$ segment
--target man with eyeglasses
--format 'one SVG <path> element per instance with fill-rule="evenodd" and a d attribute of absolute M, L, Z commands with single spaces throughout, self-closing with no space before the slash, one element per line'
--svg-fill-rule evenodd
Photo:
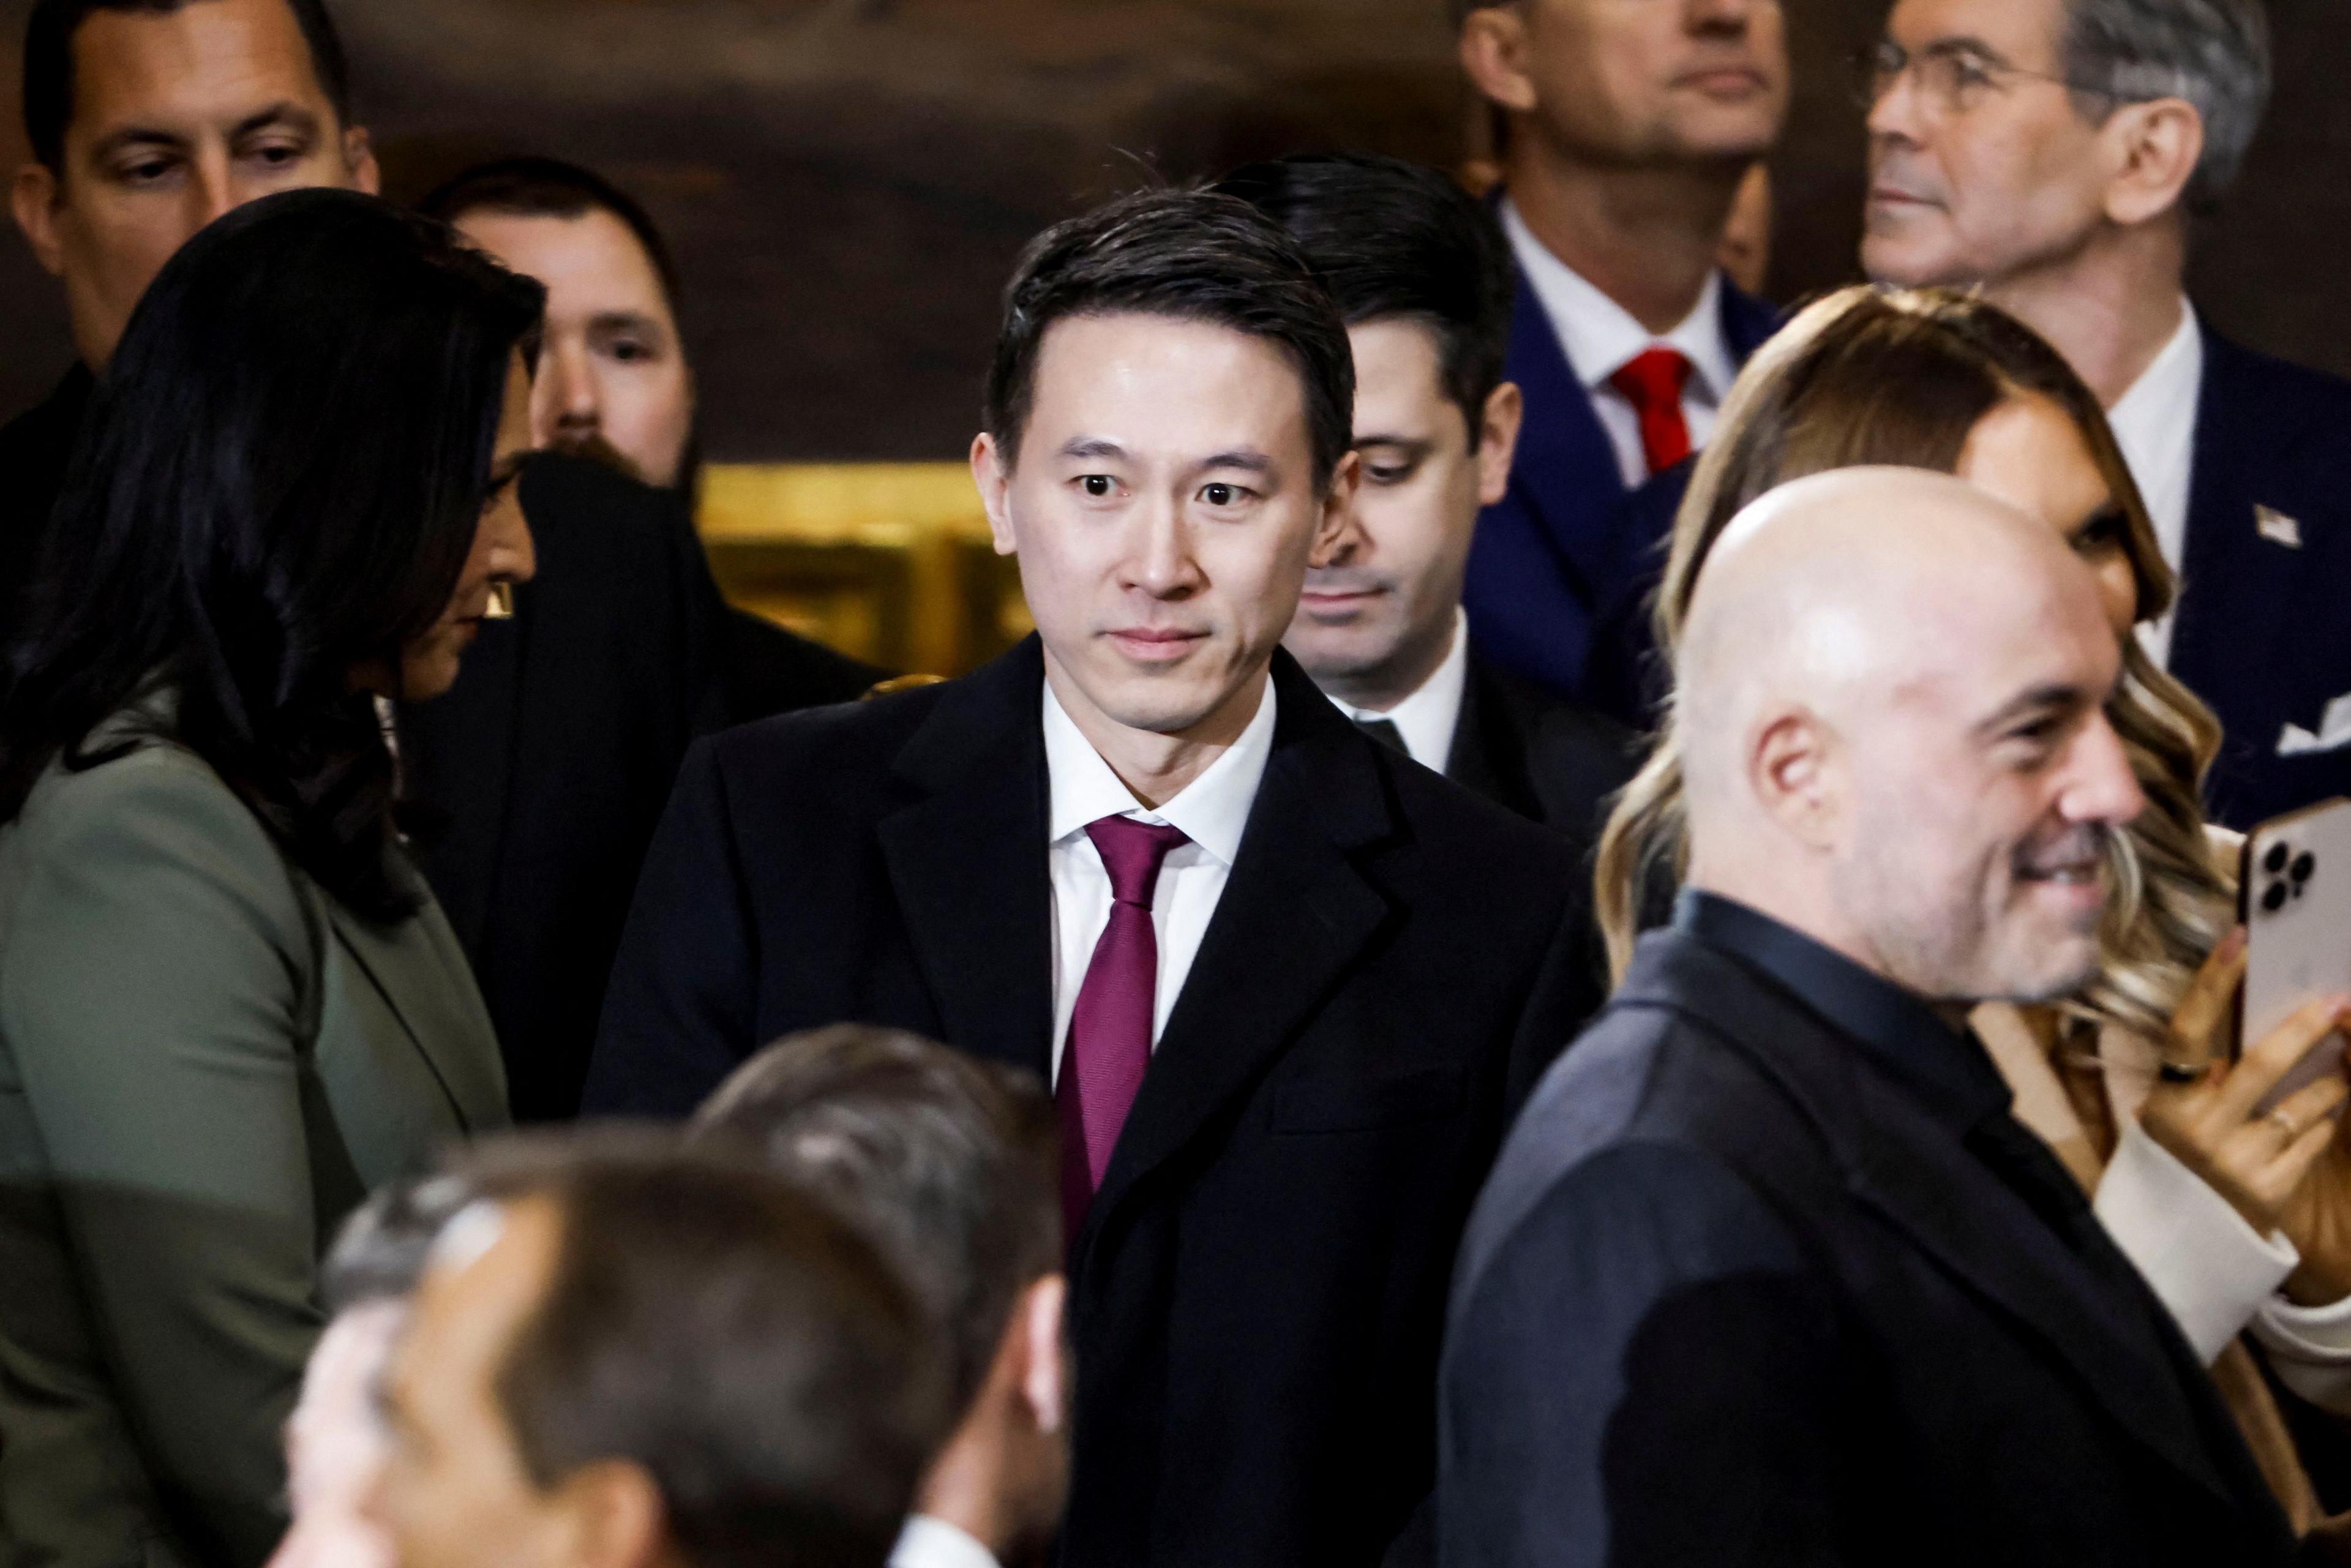
<path fill-rule="evenodd" d="M 1873 278 L 1907 285 L 1975 285 L 2056 344 L 2101 397 L 2185 593 L 2174 615 L 2140 632 L 2152 653 L 2217 710 L 2229 734 L 2208 789 L 2217 818 L 2238 828 L 2351 789 L 2351 383 L 2244 350 L 2210 331 L 2183 293 L 2192 218 L 2220 203 L 2254 140 L 2271 89 L 2270 37 L 2261 0 L 1898 0 L 1878 45 L 1858 62 L 1861 95 L 1869 110 L 1871 175 L 1862 261 Z"/>

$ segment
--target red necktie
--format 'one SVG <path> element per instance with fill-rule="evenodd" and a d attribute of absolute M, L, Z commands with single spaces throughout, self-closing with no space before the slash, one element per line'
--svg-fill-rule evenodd
<path fill-rule="evenodd" d="M 1689 361 L 1677 350 L 1654 347 L 1635 357 L 1609 378 L 1611 385 L 1628 400 L 1637 415 L 1644 451 L 1649 473 L 1654 476 L 1673 466 L 1690 455 L 1692 444 L 1682 404 L 1683 392 L 1693 369 Z"/>
<path fill-rule="evenodd" d="M 1189 840 L 1173 826 L 1149 824 L 1123 816 L 1102 819 L 1087 826 L 1112 883 L 1113 903 L 1077 998 L 1055 1094 L 1062 1130 L 1062 1197 L 1068 1237 L 1073 1243 L 1151 1061 L 1158 952 L 1152 914 L 1155 887 L 1166 854 Z"/>

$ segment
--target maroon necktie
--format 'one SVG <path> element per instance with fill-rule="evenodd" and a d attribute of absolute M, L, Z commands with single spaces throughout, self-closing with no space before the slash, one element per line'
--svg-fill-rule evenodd
<path fill-rule="evenodd" d="M 1156 883 L 1167 853 L 1189 840 L 1177 829 L 1119 816 L 1099 820 L 1086 828 L 1108 874 L 1114 902 L 1078 994 L 1061 1068 L 1056 1096 L 1062 1133 L 1062 1196 L 1068 1239 L 1073 1244 L 1150 1063 L 1157 974 L 1157 946 L 1152 912 Z"/>
<path fill-rule="evenodd" d="M 1638 416 L 1640 433 L 1648 472 L 1654 476 L 1673 466 L 1690 455 L 1692 443 L 1683 407 L 1683 394 L 1693 368 L 1690 361 L 1677 350 L 1654 347 L 1634 358 L 1609 378 L 1611 383 L 1630 403 Z"/>

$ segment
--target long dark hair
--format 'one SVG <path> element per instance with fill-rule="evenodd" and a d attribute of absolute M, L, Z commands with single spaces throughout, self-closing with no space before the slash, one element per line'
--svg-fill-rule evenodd
<path fill-rule="evenodd" d="M 414 912 L 420 897 L 387 863 L 395 781 L 369 698 L 349 684 L 355 664 L 389 660 L 445 611 L 483 515 L 512 353 L 537 329 L 544 291 L 461 245 L 445 226 L 353 193 L 307 191 L 269 197 L 227 214 L 187 244 L 151 286 L 129 324 L 71 457 L 0 694 L 0 821 L 13 819 L 52 761 L 84 768 L 119 755 L 141 737 L 92 751 L 91 731 L 119 710 L 165 690 L 177 695 L 172 736 L 219 772 L 307 873 L 356 911 L 383 921 Z"/>

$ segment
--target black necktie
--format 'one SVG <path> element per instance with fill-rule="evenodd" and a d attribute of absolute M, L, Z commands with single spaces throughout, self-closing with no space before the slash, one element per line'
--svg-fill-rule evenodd
<path fill-rule="evenodd" d="M 1358 716 L 1353 721 L 1359 729 L 1373 738 L 1401 755 L 1409 756 L 1409 749 L 1396 724 L 1386 717 L 1368 718 Z"/>

